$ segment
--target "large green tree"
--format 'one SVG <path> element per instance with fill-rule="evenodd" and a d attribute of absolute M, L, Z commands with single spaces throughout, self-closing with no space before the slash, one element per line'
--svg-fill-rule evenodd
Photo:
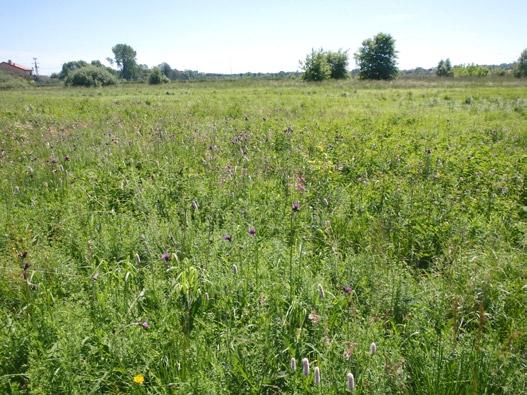
<path fill-rule="evenodd" d="M 378 80 L 385 79 L 392 79 L 396 77 L 398 70 L 396 65 L 397 53 L 395 49 L 395 41 L 390 34 L 380 33 L 370 39 L 364 40 L 361 47 L 355 54 L 355 59 L 359 67 L 359 77 L 362 79 L 374 79 Z"/>
<path fill-rule="evenodd" d="M 121 77 L 127 80 L 132 80 L 136 78 L 137 72 L 136 51 L 130 46 L 126 44 L 116 44 L 112 49 L 115 58 L 115 62 L 120 69 Z"/>

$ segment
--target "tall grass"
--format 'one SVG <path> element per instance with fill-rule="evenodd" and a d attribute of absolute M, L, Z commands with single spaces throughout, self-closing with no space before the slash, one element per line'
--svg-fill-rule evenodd
<path fill-rule="evenodd" d="M 525 191 L 527 106 L 525 86 L 438 85 L 430 87 L 348 82 L 320 84 L 243 82 L 175 84 L 163 87 L 126 86 L 99 90 L 53 89 L 5 92 L 0 98 L 0 308 L 0 387 L 2 393 L 345 393 L 351 372 L 356 393 L 515 394 L 526 393 L 527 315 L 526 237 L 527 195 Z M 302 375 L 302 359 L 310 360 L 310 376 Z M 314 385 L 314 367 L 319 369 L 321 383 Z M 291 371 L 291 357 L 298 361 L 298 369 Z"/>

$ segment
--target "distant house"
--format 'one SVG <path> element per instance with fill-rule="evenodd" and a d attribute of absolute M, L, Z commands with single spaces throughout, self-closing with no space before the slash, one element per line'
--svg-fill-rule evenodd
<path fill-rule="evenodd" d="M 18 64 L 13 63 L 10 59 L 6 62 L 1 62 L 0 65 L 0 69 L 3 70 L 17 74 L 21 76 L 30 77 L 32 76 L 32 69 Z"/>

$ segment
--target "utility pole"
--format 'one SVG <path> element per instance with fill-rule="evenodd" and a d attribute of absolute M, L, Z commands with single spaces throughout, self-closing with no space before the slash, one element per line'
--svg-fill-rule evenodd
<path fill-rule="evenodd" d="M 34 62 L 34 66 L 36 79 L 40 78 L 39 77 L 38 69 L 38 65 L 37 58 L 35 57 L 33 57 Z"/>

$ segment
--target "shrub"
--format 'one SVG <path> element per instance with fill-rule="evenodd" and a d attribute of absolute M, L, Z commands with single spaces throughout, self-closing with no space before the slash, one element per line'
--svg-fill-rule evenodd
<path fill-rule="evenodd" d="M 66 85 L 79 86 L 92 87 L 113 85 L 117 83 L 116 77 L 110 73 L 110 72 L 103 68 L 91 65 L 86 66 L 82 67 L 75 70 L 69 74 L 66 80 Z"/>
<path fill-rule="evenodd" d="M 148 78 L 148 83 L 153 85 L 156 84 L 167 83 L 170 81 L 169 80 L 165 74 L 161 72 L 161 71 L 158 67 L 154 67 Z"/>

